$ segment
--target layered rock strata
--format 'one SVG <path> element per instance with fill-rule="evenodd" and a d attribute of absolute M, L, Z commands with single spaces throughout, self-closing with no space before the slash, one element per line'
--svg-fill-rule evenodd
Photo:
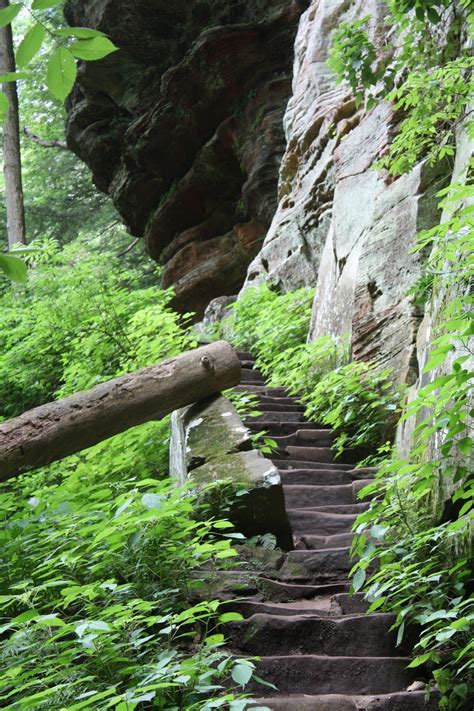
<path fill-rule="evenodd" d="M 68 107 L 68 145 L 91 167 L 97 187 L 111 196 L 132 235 L 144 236 L 150 254 L 164 265 L 163 286 L 173 285 L 176 293 L 175 307 L 202 312 L 213 297 L 235 293 L 242 285 L 249 262 L 257 254 L 275 211 L 278 171 L 285 145 L 282 123 L 284 109 L 290 95 L 294 40 L 299 16 L 307 4 L 306 0 L 261 0 L 255 4 L 229 0 L 213 0 L 196 2 L 151 0 L 67 0 L 65 13 L 69 24 L 94 27 L 107 33 L 121 50 L 104 60 L 83 65 Z"/>
<path fill-rule="evenodd" d="M 343 21 L 356 19 L 370 14 L 373 19 L 370 29 L 375 39 L 384 36 L 385 4 L 376 0 L 349 3 L 344 0 L 313 0 L 307 12 L 302 16 L 296 41 L 293 92 L 285 118 L 287 146 L 280 173 L 278 208 L 260 253 L 250 266 L 246 284 L 250 286 L 264 279 L 285 290 L 317 285 L 310 339 L 325 335 L 350 335 L 353 355 L 357 359 L 376 359 L 382 364 L 392 367 L 401 381 L 413 382 L 417 374 L 415 351 L 416 334 L 421 317 L 412 297 L 406 294 L 420 277 L 422 256 L 411 253 L 418 231 L 439 222 L 435 194 L 447 178 L 448 168 L 442 165 L 433 170 L 421 162 L 407 175 L 395 179 L 374 169 L 375 162 L 384 154 L 400 120 L 388 104 L 382 104 L 367 112 L 357 108 L 349 90 L 338 84 L 327 65 L 332 30 Z"/>

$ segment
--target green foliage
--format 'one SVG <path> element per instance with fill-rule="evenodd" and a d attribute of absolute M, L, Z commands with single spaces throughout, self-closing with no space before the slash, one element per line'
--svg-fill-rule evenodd
<path fill-rule="evenodd" d="M 466 31 L 472 20 L 468 0 L 461 2 L 453 13 L 453 4 L 447 0 L 391 0 L 384 35 L 391 37 L 389 44 L 379 45 L 369 37 L 371 15 L 351 23 L 342 23 L 334 33 L 328 64 L 340 81 L 348 81 L 359 105 L 365 96 L 368 108 L 373 106 L 382 98 L 390 100 L 402 116 L 399 131 L 383 158 L 376 166 L 397 175 L 406 172 L 421 158 L 427 157 L 431 164 L 454 153 L 453 130 L 462 120 L 468 110 L 472 87 L 473 58 L 467 48 Z"/>
<path fill-rule="evenodd" d="M 314 289 L 301 289 L 281 295 L 265 284 L 256 287 L 247 289 L 232 307 L 232 315 L 225 321 L 225 328 L 232 333 L 232 342 L 237 347 L 250 350 L 256 357 L 258 367 L 266 373 L 266 367 L 270 368 L 276 357 L 291 347 L 299 345 L 306 340 L 310 320 Z"/>
<path fill-rule="evenodd" d="M 9 417 L 55 398 L 71 394 L 123 373 L 135 370 L 181 352 L 195 343 L 186 328 L 187 317 L 181 317 L 170 309 L 171 292 L 152 287 L 140 288 L 138 272 L 122 269 L 118 259 L 107 253 L 98 254 L 89 251 L 80 242 L 60 250 L 54 243 L 45 244 L 36 259 L 40 261 L 31 271 L 29 283 L 21 291 L 8 289 L 0 297 L 0 416 Z"/>
<path fill-rule="evenodd" d="M 348 346 L 345 339 L 336 340 L 328 336 L 323 336 L 313 341 L 288 348 L 274 359 L 270 372 L 272 385 L 285 387 L 292 396 L 300 396 L 305 403 L 323 377 L 348 361 Z"/>
<path fill-rule="evenodd" d="M 0 498 L 2 525 L 0 610 L 2 617 L 0 701 L 3 708 L 135 709 L 147 701 L 154 708 L 246 708 L 231 689 L 224 691 L 221 680 L 231 675 L 238 687 L 244 686 L 253 674 L 253 660 L 235 660 L 223 651 L 224 637 L 216 632 L 220 603 L 214 599 L 189 606 L 189 593 L 202 585 L 197 570 L 204 564 L 209 571 L 220 567 L 235 555 L 226 532 L 231 525 L 222 520 L 193 521 L 194 500 L 169 482 L 141 477 L 142 449 L 135 451 L 135 476 L 128 477 L 128 465 L 111 470 L 105 447 L 83 458 L 73 458 L 18 481 L 4 490 Z M 240 669 L 248 669 L 245 681 Z"/>
<path fill-rule="evenodd" d="M 407 406 L 402 419 L 415 423 L 410 454 L 405 458 L 396 452 L 380 469 L 376 481 L 362 492 L 362 496 L 374 497 L 369 510 L 357 518 L 354 551 L 361 557 L 355 568 L 359 587 L 365 586 L 373 609 L 396 612 L 400 640 L 408 623 L 421 624 L 421 633 L 416 648 L 417 656 L 412 665 L 427 664 L 443 696 L 442 708 L 455 709 L 463 705 L 474 691 L 474 671 L 472 638 L 473 602 L 469 589 L 474 491 L 470 463 L 474 444 L 472 433 L 473 401 L 472 343 L 474 332 L 474 298 L 469 288 L 474 275 L 472 186 L 455 184 L 443 192 L 445 209 L 451 208 L 451 217 L 437 227 L 420 235 L 419 248 L 433 247 L 427 266 L 433 277 L 433 303 L 441 303 L 443 319 L 424 370 L 425 384 Z M 374 561 L 378 563 L 376 572 L 366 577 L 365 572 Z"/>
<path fill-rule="evenodd" d="M 310 390 L 302 399 L 307 405 L 306 415 L 312 419 L 324 423 L 334 429 L 337 435 L 334 445 L 339 455 L 346 449 L 373 450 L 392 437 L 397 418 L 401 396 L 401 392 L 390 379 L 390 370 L 381 370 L 376 364 L 354 361 L 331 371 L 321 379 L 314 389 Z"/>

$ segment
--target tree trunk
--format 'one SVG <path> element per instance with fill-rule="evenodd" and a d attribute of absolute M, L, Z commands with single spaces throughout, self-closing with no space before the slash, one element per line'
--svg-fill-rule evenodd
<path fill-rule="evenodd" d="M 241 376 L 240 362 L 233 348 L 223 340 L 197 349 L 134 373 L 103 383 L 88 391 L 31 410 L 14 419 L 0 424 L 0 481 L 63 458 L 137 425 L 152 420 L 159 419 L 175 410 L 203 399 L 239 383 Z"/>
<path fill-rule="evenodd" d="M 3 136 L 3 154 L 7 223 L 7 231 L 9 247 L 17 243 L 26 244 L 26 233 L 21 166 L 20 132 L 19 121 L 19 106 L 16 82 L 9 82 L 2 85 L 2 89 L 9 101 L 9 108 L 2 128 Z M 16 68 L 11 23 L 5 27 L 0 28 L 0 74 L 14 72 Z M 6 8 L 9 4 L 9 0 L 0 0 L 0 9 Z"/>

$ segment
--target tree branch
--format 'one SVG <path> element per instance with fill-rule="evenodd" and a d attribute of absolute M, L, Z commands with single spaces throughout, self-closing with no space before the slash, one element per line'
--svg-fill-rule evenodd
<path fill-rule="evenodd" d="M 24 127 L 23 130 L 24 135 L 39 145 L 46 148 L 57 148 L 63 150 L 69 150 L 69 149 L 65 141 L 55 140 L 47 140 L 43 139 L 31 131 L 26 127 Z"/>

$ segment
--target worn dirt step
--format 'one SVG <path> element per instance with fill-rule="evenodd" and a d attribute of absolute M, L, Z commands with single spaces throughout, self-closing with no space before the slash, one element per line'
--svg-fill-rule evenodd
<path fill-rule="evenodd" d="M 403 691 L 390 694 L 373 696 L 361 696 L 339 695 L 333 694 L 316 696 L 300 695 L 288 696 L 277 698 L 259 698 L 247 708 L 255 709 L 259 706 L 267 707 L 272 711 L 438 711 L 438 694 L 432 693 L 429 700 L 425 702 L 425 691 Z"/>
<path fill-rule="evenodd" d="M 312 534 L 307 534 L 293 535 L 295 550 L 318 550 L 345 547 L 351 547 L 355 533 L 348 533 L 337 534 L 330 536 L 324 536 Z"/>
<path fill-rule="evenodd" d="M 230 623 L 224 626 L 224 632 L 231 642 L 232 647 L 251 655 L 278 655 L 281 650 L 283 640 L 285 654 L 309 654 L 337 656 L 343 651 L 345 656 L 356 657 L 385 657 L 400 656 L 404 651 L 396 649 L 396 632 L 391 632 L 390 628 L 395 620 L 395 616 L 386 614 L 359 615 L 340 617 L 332 617 L 300 615 L 275 615 L 259 613 L 241 622 Z"/>
<path fill-rule="evenodd" d="M 333 435 L 331 430 L 321 430 L 301 429 L 285 435 L 278 434 L 274 431 L 271 432 L 273 438 L 276 442 L 279 449 L 287 448 L 289 445 L 296 446 L 308 446 L 309 444 L 312 446 L 324 448 L 331 448 L 333 441 Z M 307 432 L 312 435 L 312 438 L 307 440 L 302 437 L 302 434 Z"/>
<path fill-rule="evenodd" d="M 304 533 L 328 536 L 341 533 L 347 533 L 351 531 L 351 528 L 357 517 L 357 514 L 331 513 L 313 511 L 306 509 L 291 509 L 287 509 L 288 516 L 293 532 L 300 534 Z"/>
<path fill-rule="evenodd" d="M 333 694 L 364 695 L 386 694 L 404 690 L 414 678 L 414 670 L 407 670 L 406 667 L 411 660 L 406 657 L 359 657 L 343 656 L 335 657 L 315 655 L 294 655 L 292 656 L 264 656 L 257 664 L 258 675 L 278 688 L 269 695 L 284 694 L 306 694 L 310 695 Z M 261 688 L 254 679 L 245 690 L 253 694 Z"/>
<path fill-rule="evenodd" d="M 357 496 L 357 490 L 358 482 L 345 485 L 331 485 L 327 486 L 311 485 L 300 485 L 285 481 L 284 488 L 285 501 L 288 508 L 302 508 L 316 506 L 339 505 L 348 505 L 358 503 Z"/>
<path fill-rule="evenodd" d="M 352 470 L 332 467 L 322 464 L 320 469 L 316 466 L 309 468 L 291 468 L 285 469 L 281 468 L 286 464 L 279 461 L 277 466 L 279 470 L 280 476 L 283 484 L 290 486 L 296 485 L 307 486 L 322 486 L 326 487 L 335 486 L 348 486 L 355 483 Z M 364 485 L 369 481 L 364 480 Z"/>
<path fill-rule="evenodd" d="M 282 581 L 304 581 L 316 584 L 322 584 L 330 582 L 343 582 L 347 580 L 347 575 L 353 564 L 350 554 L 350 547 L 344 546 L 339 548 L 331 548 L 312 550 L 295 550 L 288 553 L 283 564 L 277 573 L 277 577 Z"/>
<path fill-rule="evenodd" d="M 238 359 L 240 360 L 241 368 L 244 369 L 254 369 L 255 367 L 255 360 L 251 359 Z"/>

